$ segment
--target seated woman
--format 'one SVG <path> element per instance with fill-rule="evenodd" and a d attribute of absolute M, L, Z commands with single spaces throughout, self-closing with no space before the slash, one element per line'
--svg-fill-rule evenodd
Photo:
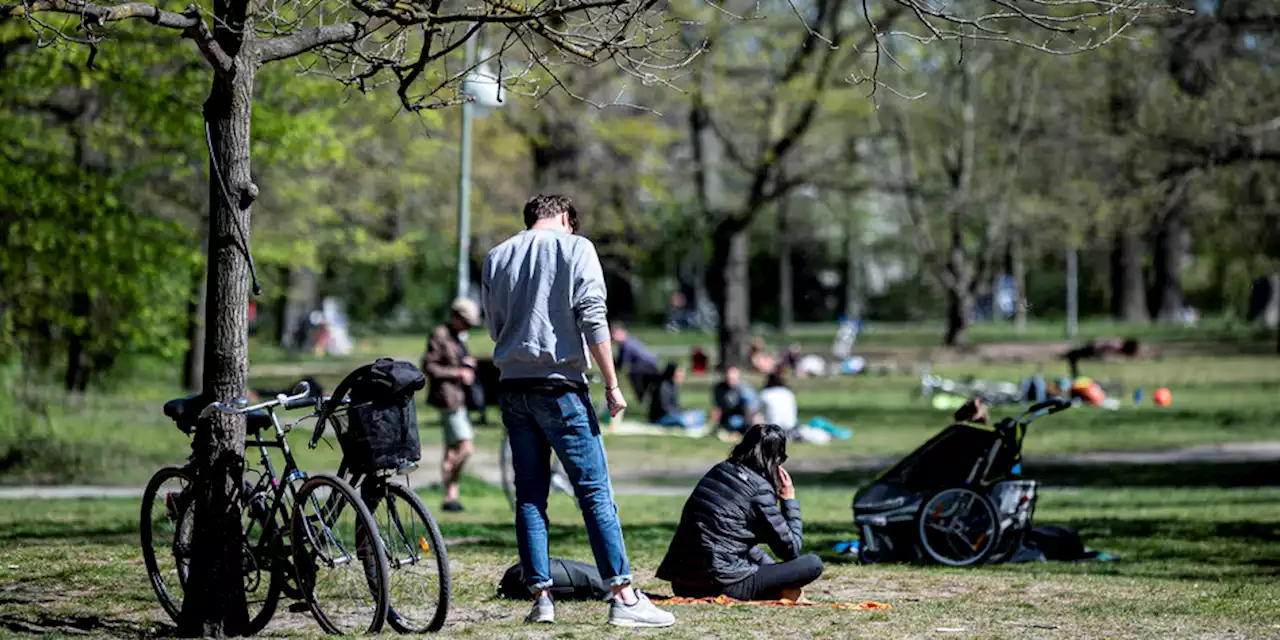
<path fill-rule="evenodd" d="M 722 594 L 738 600 L 800 600 L 803 587 L 818 579 L 824 567 L 816 555 L 802 555 L 802 529 L 800 504 L 795 500 L 793 482 L 781 465 L 786 459 L 786 436 L 779 426 L 757 424 L 748 429 L 727 460 L 715 466 L 701 479 L 685 505 L 678 528 L 656 576 L 672 583 L 675 595 L 686 597 L 714 597 Z M 760 546 L 765 543 L 782 562 L 776 562 Z"/>
<path fill-rule="evenodd" d="M 787 387 L 781 375 L 775 372 L 767 376 L 764 387 L 759 394 L 759 401 L 764 422 L 768 424 L 777 424 L 785 430 L 795 429 L 798 422 L 798 407 L 795 393 Z"/>
<path fill-rule="evenodd" d="M 681 407 L 679 399 L 679 386 L 684 382 L 684 369 L 674 363 L 669 363 L 662 375 L 651 398 L 650 404 L 649 419 L 651 423 L 663 426 L 676 426 L 686 428 L 700 427 L 706 425 L 706 413 L 698 410 L 688 410 Z"/>

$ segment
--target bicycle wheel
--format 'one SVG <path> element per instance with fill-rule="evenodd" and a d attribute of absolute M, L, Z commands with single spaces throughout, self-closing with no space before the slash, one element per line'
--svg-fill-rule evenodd
<path fill-rule="evenodd" d="M 173 466 L 161 469 L 151 478 L 144 492 L 141 508 L 141 541 L 144 560 L 152 587 L 166 612 L 176 624 L 181 612 L 190 562 L 193 556 L 194 506 L 191 494 L 192 480 L 185 468 Z M 252 635 L 262 630 L 274 615 L 280 595 L 279 575 L 274 571 L 262 553 L 264 549 L 279 549 L 278 535 L 264 530 L 257 550 L 245 543 L 242 569 L 249 620 L 245 635 Z M 246 532 L 252 532 L 255 520 L 246 504 L 245 517 Z"/>
<path fill-rule="evenodd" d="M 390 591 L 388 621 L 392 628 L 401 633 L 418 633 L 438 631 L 445 623 L 451 599 L 451 578 L 447 550 L 436 522 L 419 496 L 403 485 L 372 478 L 375 483 L 368 492 L 362 490 L 374 516 L 388 556 Z"/>
<path fill-rule="evenodd" d="M 187 573 L 191 556 L 191 541 L 194 528 L 193 513 L 189 490 L 193 481 L 182 467 L 172 466 L 160 469 L 149 480 L 142 498 L 140 520 L 140 531 L 142 552 L 150 583 L 162 607 L 174 622 L 178 622 L 183 603 Z"/>
<path fill-rule="evenodd" d="M 981 563 L 988 558 L 997 546 L 999 534 L 999 521 L 995 507 L 989 498 L 968 488 L 952 487 L 937 492 L 923 506 L 918 517 L 918 529 L 922 546 L 929 557 L 940 564 L 959 567 Z"/>
<path fill-rule="evenodd" d="M 389 600 L 388 565 L 384 547 L 371 514 L 348 483 L 335 476 L 320 474 L 307 479 L 299 491 L 291 520 L 291 544 L 298 585 L 319 625 L 329 634 L 348 635 L 379 632 L 386 620 Z"/>

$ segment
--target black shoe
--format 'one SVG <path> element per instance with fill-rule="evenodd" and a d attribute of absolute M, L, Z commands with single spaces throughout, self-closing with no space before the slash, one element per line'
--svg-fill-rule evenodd
<path fill-rule="evenodd" d="M 463 506 L 460 502 L 456 501 L 445 502 L 442 506 L 442 510 L 446 512 L 461 512 L 465 510 Z"/>

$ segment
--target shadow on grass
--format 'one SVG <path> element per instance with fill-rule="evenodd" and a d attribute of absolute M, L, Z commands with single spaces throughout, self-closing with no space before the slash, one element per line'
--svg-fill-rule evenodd
<path fill-rule="evenodd" d="M 13 634 L 48 636 L 77 635 L 90 635 L 98 637 L 137 638 L 172 637 L 177 629 L 163 625 L 153 627 L 128 620 L 92 615 L 55 615 L 39 613 L 18 614 L 14 613 L 0 613 L 0 629 Z"/>
<path fill-rule="evenodd" d="M 1099 464 L 1027 463 L 1024 470 L 1026 477 L 1038 480 L 1045 487 L 1131 488 L 1136 487 L 1210 487 L 1231 488 L 1280 486 L 1280 460 L 1251 462 L 1195 462 L 1148 464 L 1112 463 Z M 875 478 L 881 469 L 854 468 L 820 472 L 795 471 L 791 473 L 797 486 L 828 486 L 859 487 Z"/>

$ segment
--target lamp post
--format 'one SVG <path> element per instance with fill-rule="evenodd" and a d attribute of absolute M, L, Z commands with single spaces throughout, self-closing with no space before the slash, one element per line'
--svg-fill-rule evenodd
<path fill-rule="evenodd" d="M 470 283 L 470 204 L 472 121 L 478 115 L 475 111 L 476 107 L 484 109 L 495 108 L 502 104 L 499 89 L 499 79 L 488 71 L 487 63 L 476 64 L 477 46 L 477 36 L 467 38 L 464 46 L 464 63 L 467 74 L 463 82 L 462 92 L 472 98 L 462 104 L 461 122 L 458 215 L 457 298 L 469 297 Z"/>

